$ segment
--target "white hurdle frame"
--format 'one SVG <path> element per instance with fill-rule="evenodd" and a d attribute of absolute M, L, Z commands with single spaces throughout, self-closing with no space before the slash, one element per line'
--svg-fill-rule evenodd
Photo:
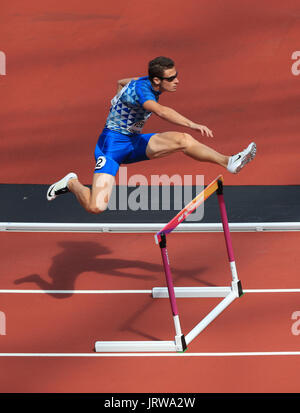
<path fill-rule="evenodd" d="M 152 289 L 152 298 L 169 298 L 171 305 L 175 329 L 175 337 L 173 341 L 96 341 L 95 346 L 96 352 L 172 352 L 182 352 L 186 350 L 188 345 L 217 317 L 237 298 L 243 294 L 241 283 L 238 277 L 234 257 L 223 193 L 223 176 L 220 175 L 209 185 L 181 211 L 161 230 L 155 236 L 155 241 L 160 244 L 167 284 L 167 287 L 156 287 Z M 222 224 L 232 277 L 231 286 L 221 287 L 173 287 L 168 255 L 166 248 L 166 235 L 174 230 L 179 224 L 214 192 L 217 192 L 219 207 L 222 220 Z M 203 319 L 185 336 L 182 334 L 176 302 L 176 297 L 224 297 L 222 301 Z"/>

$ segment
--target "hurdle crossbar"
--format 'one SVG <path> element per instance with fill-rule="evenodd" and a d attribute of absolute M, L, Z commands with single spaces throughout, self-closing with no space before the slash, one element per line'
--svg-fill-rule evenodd
<path fill-rule="evenodd" d="M 181 223 L 197 208 L 210 196 L 218 189 L 218 181 L 223 182 L 223 177 L 224 176 L 220 175 L 213 181 L 199 194 L 179 212 L 168 224 L 166 224 L 164 228 L 157 232 L 155 239 L 158 244 L 162 234 L 167 234 L 172 232 Z"/>
<path fill-rule="evenodd" d="M 223 176 L 221 174 L 188 204 L 168 223 L 159 231 L 155 235 L 155 240 L 160 246 L 167 287 L 156 287 L 152 289 L 152 298 L 169 298 L 172 312 L 175 330 L 175 337 L 173 341 L 96 341 L 95 346 L 95 352 L 155 352 L 159 351 L 166 352 L 182 352 L 186 350 L 188 345 L 219 315 L 238 297 L 243 294 L 241 283 L 238 278 L 230 235 L 229 227 L 224 198 L 223 197 Z M 214 193 L 216 191 L 218 200 L 223 229 L 232 278 L 231 286 L 221 287 L 174 287 L 172 278 L 170 265 L 166 245 L 166 235 L 175 230 L 180 223 L 210 196 Z M 182 332 L 176 300 L 176 297 L 223 297 L 222 301 L 202 320 L 185 336 Z"/>

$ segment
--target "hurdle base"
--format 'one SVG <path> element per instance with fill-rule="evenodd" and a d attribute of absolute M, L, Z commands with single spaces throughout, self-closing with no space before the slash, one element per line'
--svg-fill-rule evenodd
<path fill-rule="evenodd" d="M 232 292 L 234 292 L 238 298 L 243 294 L 242 285 L 240 280 L 232 281 L 231 287 L 175 287 L 174 290 L 176 298 L 212 298 L 225 297 Z M 168 288 L 164 287 L 154 287 L 152 290 L 152 298 L 169 298 Z"/>
<path fill-rule="evenodd" d="M 95 352 L 112 353 L 118 352 L 122 353 L 127 352 L 181 352 L 185 350 L 186 346 L 185 341 L 180 338 L 175 341 L 97 341 L 95 344 Z"/>
<path fill-rule="evenodd" d="M 205 297 L 225 297 L 232 291 L 232 287 L 175 287 L 174 289 L 176 298 L 195 298 L 200 297 L 198 298 Z M 169 298 L 168 290 L 166 287 L 154 287 L 152 290 L 152 298 Z"/>

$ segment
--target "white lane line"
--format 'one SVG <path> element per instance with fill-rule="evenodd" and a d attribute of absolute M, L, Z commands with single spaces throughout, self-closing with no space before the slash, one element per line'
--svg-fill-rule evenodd
<path fill-rule="evenodd" d="M 242 291 L 245 293 L 292 293 L 294 292 L 299 293 L 300 291 L 299 287 L 294 289 L 246 289 Z"/>
<path fill-rule="evenodd" d="M 300 351 L 273 351 L 265 352 L 261 351 L 259 352 L 231 352 L 189 353 L 188 352 L 182 353 L 0 353 L 0 357 L 237 357 L 260 356 L 300 356 Z"/>
<path fill-rule="evenodd" d="M 19 289 L 1 289 L 0 292 L 4 294 L 9 293 L 33 294 L 131 294 L 135 293 L 146 294 L 151 294 L 153 290 L 31 290 L 27 289 L 23 290 Z"/>
<path fill-rule="evenodd" d="M 0 294 L 12 293 L 21 294 L 152 294 L 152 290 L 48 290 L 26 289 L 0 289 Z M 245 293 L 300 293 L 300 288 L 289 289 L 246 289 L 242 291 Z"/>
<path fill-rule="evenodd" d="M 261 351 L 259 352 L 221 352 L 199 353 L 118 353 L 0 353 L 0 357 L 234 357 L 257 356 L 300 356 L 300 351 L 279 351 L 265 352 Z M 43 294 L 52 293 L 59 293 L 66 294 L 64 293 L 81 294 L 97 294 L 144 293 L 151 294 L 153 290 L 43 290 L 0 290 L 0 293 L 39 293 Z M 243 291 L 246 293 L 281 293 L 300 292 L 300 289 L 251 289 Z"/>

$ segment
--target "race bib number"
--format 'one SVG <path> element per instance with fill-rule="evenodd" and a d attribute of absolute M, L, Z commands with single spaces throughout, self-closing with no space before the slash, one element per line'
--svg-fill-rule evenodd
<path fill-rule="evenodd" d="M 106 158 L 103 156 L 101 156 L 97 158 L 97 161 L 95 166 L 95 170 L 98 170 L 103 168 L 106 162 Z"/>
<path fill-rule="evenodd" d="M 135 123 L 130 127 L 128 128 L 129 132 L 134 133 L 141 133 L 142 130 L 145 123 L 145 121 L 140 121 Z"/>

